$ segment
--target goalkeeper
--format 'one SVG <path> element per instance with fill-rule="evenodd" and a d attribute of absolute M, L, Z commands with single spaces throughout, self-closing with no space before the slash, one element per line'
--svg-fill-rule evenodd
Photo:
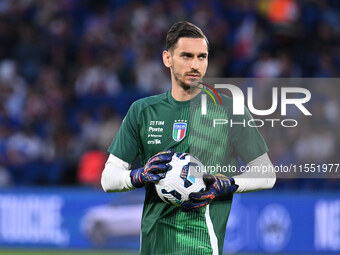
<path fill-rule="evenodd" d="M 141 99 L 133 103 L 124 119 L 120 129 L 109 149 L 110 155 L 103 171 L 101 181 L 103 189 L 107 192 L 118 192 L 145 187 L 145 198 L 141 229 L 141 245 L 140 254 L 174 255 L 178 254 L 185 255 L 222 254 L 225 232 L 234 192 L 239 193 L 272 188 L 276 180 L 275 174 L 269 171 L 260 178 L 256 178 L 246 173 L 233 177 L 225 173 L 208 174 L 203 177 L 207 187 L 205 191 L 190 194 L 190 200 L 185 202 L 180 209 L 165 203 L 157 196 L 154 184 L 164 177 L 174 151 L 191 153 L 206 165 L 215 164 L 236 166 L 238 156 L 249 166 L 259 167 L 263 166 L 270 167 L 271 163 L 267 154 L 268 149 L 262 137 L 257 129 L 253 127 L 233 126 L 224 125 L 216 129 L 207 126 L 208 121 L 200 121 L 199 115 L 200 111 L 192 111 L 191 106 L 199 103 L 201 90 L 192 85 L 202 81 L 207 69 L 209 44 L 208 40 L 199 27 L 187 22 L 178 22 L 171 27 L 166 36 L 166 48 L 163 52 L 163 63 L 170 71 L 172 86 L 166 93 Z M 239 116 L 232 116 L 232 98 L 221 95 L 223 105 L 218 113 L 246 123 L 252 118 L 246 108 L 246 114 Z M 138 155 L 144 167 L 131 170 L 131 166 Z M 207 104 L 209 110 L 214 109 L 214 104 L 208 100 Z"/>

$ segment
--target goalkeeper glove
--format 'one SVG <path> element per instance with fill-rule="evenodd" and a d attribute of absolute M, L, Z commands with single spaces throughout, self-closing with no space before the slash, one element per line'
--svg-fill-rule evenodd
<path fill-rule="evenodd" d="M 210 174 L 206 174 L 203 176 L 203 180 L 206 186 L 206 188 L 204 191 L 191 193 L 189 196 L 189 200 L 184 202 L 181 206 L 181 211 L 185 212 L 189 212 L 195 210 L 197 210 L 207 205 L 214 199 L 217 197 L 221 197 L 227 195 L 236 191 L 238 187 L 235 183 L 234 179 L 230 178 L 220 175 L 218 177 Z"/>
<path fill-rule="evenodd" d="M 143 187 L 146 182 L 152 183 L 156 183 L 161 179 L 165 177 L 165 173 L 168 171 L 169 167 L 166 163 L 169 163 L 172 159 L 174 152 L 172 149 L 168 149 L 170 150 L 160 152 L 150 158 L 144 167 L 132 170 L 130 174 L 131 180 L 132 185 L 137 188 Z"/>

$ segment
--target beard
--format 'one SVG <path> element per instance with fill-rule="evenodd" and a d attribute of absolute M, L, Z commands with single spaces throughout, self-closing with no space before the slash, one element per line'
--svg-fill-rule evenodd
<path fill-rule="evenodd" d="M 190 84 L 189 85 L 185 83 L 184 78 L 186 74 L 183 75 L 183 76 L 179 73 L 175 71 L 174 65 L 173 64 L 171 69 L 174 77 L 177 84 L 182 87 L 183 90 L 187 91 L 193 88 L 195 88 L 199 86 L 200 84 L 198 83 L 202 81 L 202 79 L 201 78 L 197 79 L 192 79 Z M 194 72 L 190 72 L 191 74 L 195 73 L 196 74 L 201 74 L 198 72 L 192 71 Z"/>

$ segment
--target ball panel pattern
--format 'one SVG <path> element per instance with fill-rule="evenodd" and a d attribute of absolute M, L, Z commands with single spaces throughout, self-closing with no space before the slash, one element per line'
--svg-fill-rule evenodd
<path fill-rule="evenodd" d="M 158 195 L 164 202 L 169 203 L 175 206 L 179 206 L 185 201 L 189 199 L 189 194 L 193 192 L 197 192 L 206 188 L 202 179 L 203 172 L 202 174 L 198 169 L 203 169 L 203 165 L 198 159 L 191 155 L 187 153 L 175 153 L 173 157 L 172 156 L 172 161 L 168 163 L 170 166 L 170 170 L 166 174 L 165 178 L 161 180 L 155 185 L 156 189 Z"/>

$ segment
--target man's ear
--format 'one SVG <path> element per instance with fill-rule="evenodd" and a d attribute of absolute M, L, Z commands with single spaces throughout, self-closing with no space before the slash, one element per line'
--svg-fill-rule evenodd
<path fill-rule="evenodd" d="M 172 66 L 172 62 L 171 53 L 169 51 L 165 50 L 163 52 L 163 62 L 166 67 L 170 68 Z"/>

